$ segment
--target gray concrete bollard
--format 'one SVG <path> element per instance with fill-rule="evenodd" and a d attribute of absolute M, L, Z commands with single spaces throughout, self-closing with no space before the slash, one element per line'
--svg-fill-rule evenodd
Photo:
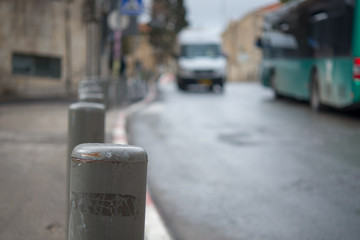
<path fill-rule="evenodd" d="M 84 101 L 91 101 L 91 99 L 95 102 L 100 102 L 98 98 L 99 97 L 94 95 L 96 94 L 102 94 L 102 98 L 101 103 L 105 104 L 106 108 L 109 108 L 110 104 L 109 95 L 110 80 L 106 78 L 97 76 L 93 76 L 91 77 L 89 76 L 79 82 L 78 92 L 79 98 L 79 100 Z M 89 97 L 89 95 L 93 95 L 94 96 Z"/>
<path fill-rule="evenodd" d="M 71 104 L 69 109 L 68 130 L 67 162 L 67 194 L 66 198 L 67 204 L 67 220 L 70 209 L 69 201 L 70 177 L 71 157 L 71 153 L 74 148 L 79 144 L 84 143 L 104 143 L 105 135 L 105 108 L 103 104 L 98 103 L 82 102 Z"/>
<path fill-rule="evenodd" d="M 100 103 L 104 103 L 104 94 L 101 93 L 81 92 L 78 94 L 79 96 L 78 98 L 80 102 L 89 102 Z"/>
<path fill-rule="evenodd" d="M 103 90 L 103 93 L 102 91 L 104 98 L 104 103 L 107 109 L 110 105 L 109 94 L 110 80 L 108 79 L 103 79 L 105 78 L 101 79 L 100 83 L 99 83 Z"/>
<path fill-rule="evenodd" d="M 117 239 L 136 240 L 144 240 L 145 209 L 146 193 L 147 161 L 147 154 L 143 149 L 138 147 L 125 145 L 107 144 L 81 144 L 76 147 L 72 153 L 70 196 L 71 206 L 68 230 L 68 240 L 95 240 L 104 239 L 113 240 Z"/>
<path fill-rule="evenodd" d="M 129 94 L 128 93 L 129 87 L 128 89 L 127 79 L 123 77 L 121 77 L 117 79 L 115 83 L 115 89 L 116 95 L 115 93 L 116 98 L 115 103 L 116 101 L 116 105 L 119 106 L 128 99 Z"/>

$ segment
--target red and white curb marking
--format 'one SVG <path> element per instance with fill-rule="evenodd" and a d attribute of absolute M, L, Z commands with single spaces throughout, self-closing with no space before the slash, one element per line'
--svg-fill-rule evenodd
<path fill-rule="evenodd" d="M 160 216 L 156 207 L 153 203 L 148 190 L 146 196 L 146 202 L 145 225 L 145 240 L 172 240 L 172 239 L 165 226 L 163 221 Z M 117 121 L 113 130 L 113 143 L 118 144 L 128 144 L 128 141 L 126 131 L 126 119 L 130 114 L 134 113 L 139 110 L 144 106 L 154 100 L 156 93 L 156 89 L 151 89 L 149 94 L 144 100 L 132 105 L 125 109 L 120 111 L 117 117 Z"/>
<path fill-rule="evenodd" d="M 165 73 L 161 75 L 159 79 L 160 84 L 165 85 L 174 81 L 175 79 L 175 78 L 174 74 L 170 73 Z"/>
<path fill-rule="evenodd" d="M 118 144 L 127 144 L 128 142 L 126 132 L 126 114 L 122 111 L 118 114 L 117 121 L 115 127 L 113 131 L 113 143 Z"/>
<path fill-rule="evenodd" d="M 162 219 L 161 218 L 155 205 L 154 205 L 150 195 L 148 191 L 147 190 L 146 203 L 145 225 L 145 240 L 170 240 L 172 239 L 165 226 Z"/>

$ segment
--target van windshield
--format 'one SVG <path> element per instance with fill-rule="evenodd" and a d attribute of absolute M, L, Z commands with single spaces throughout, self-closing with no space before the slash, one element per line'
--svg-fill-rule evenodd
<path fill-rule="evenodd" d="M 203 57 L 219 57 L 221 54 L 220 50 L 220 46 L 217 44 L 189 44 L 185 45 L 182 45 L 181 48 L 181 56 L 184 57 L 188 58 Z"/>

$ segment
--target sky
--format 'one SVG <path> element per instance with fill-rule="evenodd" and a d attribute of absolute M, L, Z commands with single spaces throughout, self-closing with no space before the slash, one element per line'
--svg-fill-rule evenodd
<path fill-rule="evenodd" d="M 262 7 L 279 2 L 279 0 L 184 0 L 187 11 L 187 19 L 190 23 L 190 27 L 197 28 L 204 28 L 210 31 L 220 34 L 225 28 L 227 24 L 230 20 L 237 20 L 244 16 L 248 13 Z M 147 22 L 150 18 L 149 14 L 151 10 L 151 0 L 142 0 L 145 6 L 145 10 L 140 19 L 141 22 Z"/>
<path fill-rule="evenodd" d="M 213 30 L 215 32 L 221 33 L 225 28 L 227 24 L 230 20 L 237 20 L 244 16 L 248 13 L 259 8 L 278 2 L 278 0 L 185 0 L 187 11 L 187 19 L 189 22 L 191 27 L 202 28 Z"/>

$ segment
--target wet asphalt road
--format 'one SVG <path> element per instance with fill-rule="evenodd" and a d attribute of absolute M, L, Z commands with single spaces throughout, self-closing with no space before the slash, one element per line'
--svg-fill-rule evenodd
<path fill-rule="evenodd" d="M 314 113 L 306 104 L 290 100 L 274 100 L 272 92 L 256 84 L 228 84 L 224 94 L 198 91 L 186 92 L 179 92 L 173 83 L 161 87 L 160 99 L 132 117 L 130 127 L 131 143 L 144 147 L 149 155 L 149 174 L 148 179 L 151 193 L 173 236 L 178 240 L 199 239 L 216 240 L 223 239 L 266 240 L 297 239 L 321 240 L 356 240 L 360 238 L 360 114 L 348 114 L 331 111 L 323 113 Z"/>

